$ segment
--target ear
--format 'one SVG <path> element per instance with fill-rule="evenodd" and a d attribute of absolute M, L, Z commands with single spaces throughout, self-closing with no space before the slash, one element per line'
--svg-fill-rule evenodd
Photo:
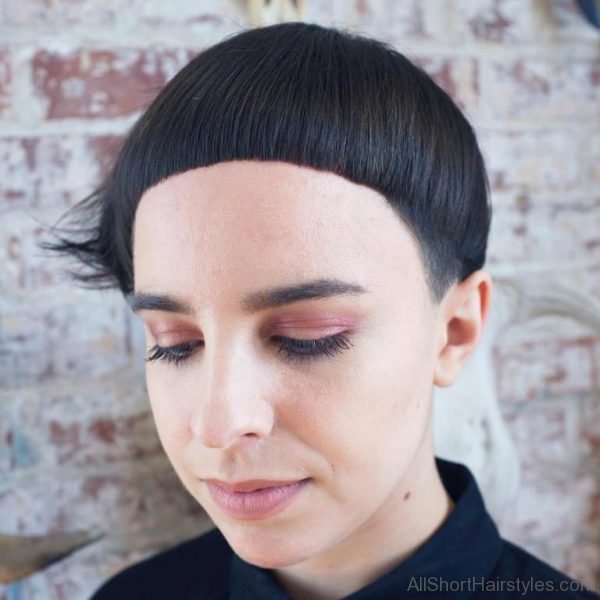
<path fill-rule="evenodd" d="M 434 385 L 441 387 L 448 387 L 454 383 L 467 359 L 475 349 L 483 331 L 491 303 L 492 283 L 490 275 L 482 270 L 478 270 L 470 275 L 467 279 L 457 284 L 446 294 L 439 307 L 437 329 L 437 355 L 434 371 Z"/>

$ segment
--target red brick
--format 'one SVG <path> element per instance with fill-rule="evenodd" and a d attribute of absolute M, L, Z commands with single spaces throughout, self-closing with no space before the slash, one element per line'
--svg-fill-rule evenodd
<path fill-rule="evenodd" d="M 600 403 L 597 390 L 600 388 L 596 388 L 595 392 L 591 394 L 582 401 L 582 419 L 581 442 L 582 451 L 586 457 L 597 460 L 599 463 L 598 457 L 600 457 Z M 600 357 L 600 353 L 595 356 Z"/>
<path fill-rule="evenodd" d="M 121 136 L 49 135 L 42 137 L 10 137 L 0 138 L 0 161 L 3 165 L 4 175 L 0 180 L 0 214 L 14 209 L 31 208 L 55 209 L 56 219 L 68 208 L 91 192 L 107 171 L 122 140 Z M 14 218 L 22 220 L 23 215 Z"/>
<path fill-rule="evenodd" d="M 39 302 L 21 303 L 0 314 L 0 358 L 3 362 L 3 384 L 6 388 L 45 383 L 64 377 L 85 379 L 113 372 L 128 365 L 131 359 L 129 347 L 129 327 L 130 311 L 119 292 L 91 292 L 67 286 L 45 294 Z M 52 297 L 60 290 L 60 299 Z M 135 357 L 141 364 L 143 357 Z"/>
<path fill-rule="evenodd" d="M 521 0 L 457 0 L 452 12 L 456 29 L 456 40 L 464 43 L 465 38 L 489 44 L 519 45 L 538 43 L 564 44 L 568 42 L 581 43 L 582 39 L 594 44 L 597 39 L 597 31 L 584 17 L 575 0 L 542 0 L 530 3 L 524 8 Z"/>
<path fill-rule="evenodd" d="M 98 26 L 107 25 L 114 25 L 118 14 L 118 4 L 112 0 L 77 0 L 69 2 L 58 0 L 45 0 L 41 2 L 34 0 L 24 0 L 20 2 L 8 2 L 3 5 L 3 17 L 5 24 L 14 26 L 44 28 L 51 29 L 59 26 L 66 27 L 81 24 Z"/>
<path fill-rule="evenodd" d="M 552 26 L 549 33 L 552 37 L 555 44 L 558 40 L 563 44 L 570 42 L 574 42 L 578 44 L 586 40 L 594 44 L 597 42 L 598 31 L 583 15 L 581 10 L 576 0 L 555 0 L 551 3 L 552 11 Z M 546 3 L 541 2 L 542 6 Z"/>
<path fill-rule="evenodd" d="M 46 238 L 46 228 L 43 223 L 37 220 L 29 213 L 15 211 L 2 216 L 4 227 L 0 232 L 0 261 L 4 265 L 3 280 L 0 284 L 0 290 L 5 297 L 14 296 L 25 290 L 31 291 L 60 284 L 67 278 L 61 274 L 60 266 L 55 262 L 49 261 L 36 244 Z M 49 219 L 49 213 L 45 212 L 46 218 Z M 64 263 L 62 267 L 68 266 Z"/>
<path fill-rule="evenodd" d="M 87 530 L 98 529 L 109 534 L 114 528 L 127 529 L 143 528 L 148 522 L 178 518 L 205 514 L 196 500 L 184 489 L 166 458 L 160 458 L 145 462 L 145 469 L 137 468 L 132 464 L 115 465 L 112 470 L 103 469 L 69 470 L 33 470 L 18 478 L 18 485 L 7 486 L 4 481 L 0 489 L 0 530 L 10 533 L 26 535 L 83 529 Z"/>
<path fill-rule="evenodd" d="M 47 591 L 47 596 L 53 600 L 84 600 L 89 599 L 94 591 L 108 578 L 103 573 L 109 569 L 114 571 L 115 575 L 123 566 L 123 557 L 117 554 L 107 552 L 101 540 L 52 565 L 35 576 L 38 580 L 38 587 Z M 35 587 L 32 580 L 29 579 L 23 582 L 24 599 L 28 598 L 27 594 L 30 589 Z"/>
<path fill-rule="evenodd" d="M 488 42 L 501 43 L 529 40 L 538 36 L 535 26 L 535 15 L 532 10 L 523 10 L 521 0 L 483 0 L 475 2 L 467 0 L 459 0 L 456 6 L 456 18 L 463 33 L 480 40 Z"/>
<path fill-rule="evenodd" d="M 585 175 L 587 176 L 587 180 L 594 186 L 598 187 L 600 184 L 600 128 L 594 128 L 588 127 L 584 136 L 585 144 L 584 148 L 583 159 L 586 163 Z"/>
<path fill-rule="evenodd" d="M 11 81 L 12 77 L 10 61 L 10 55 L 7 49 L 0 48 L 0 120 L 11 106 Z"/>
<path fill-rule="evenodd" d="M 9 401 L 5 401 L 0 407 L 0 478 L 4 477 L 12 467 L 13 447 L 12 416 L 12 403 Z"/>
<path fill-rule="evenodd" d="M 588 392 L 594 388 L 595 383 L 593 346 L 596 340 L 594 336 L 560 340 L 551 340 L 527 341 L 518 343 L 506 336 L 495 347 L 496 380 L 501 398 L 506 401 L 522 402 Z"/>
<path fill-rule="evenodd" d="M 539 189 L 568 189 L 576 187 L 580 183 L 581 171 L 579 156 L 579 139 L 569 128 L 549 128 L 527 131 L 504 130 L 479 128 L 478 137 L 486 162 L 491 187 L 495 190 L 501 190 L 514 188 Z"/>
<path fill-rule="evenodd" d="M 596 565 L 600 564 L 600 547 L 597 539 L 578 539 L 572 547 L 568 549 L 566 559 L 566 570 L 572 577 L 581 582 L 591 590 L 597 593 L 600 588 L 600 579 L 598 576 Z"/>
<path fill-rule="evenodd" d="M 382 37 L 388 37 L 392 35 L 394 39 L 401 40 L 409 38 L 420 38 L 426 35 L 422 3 L 417 0 L 410 0 L 403 2 L 398 2 L 394 0 L 371 1 L 367 0 L 360 0 L 354 3 L 355 14 L 350 18 L 360 24 L 360 29 L 377 29 Z"/>
<path fill-rule="evenodd" d="M 112 531 L 107 531 L 106 537 L 79 551 L 30 578 L 20 583 L 21 600 L 88 600 L 94 591 L 104 582 L 128 566 L 213 528 L 213 524 L 202 515 L 181 518 L 181 516 L 173 515 L 171 522 L 145 523 L 145 529 L 131 531 L 121 525 Z"/>
<path fill-rule="evenodd" d="M 563 58 L 522 58 L 486 63 L 481 102 L 497 117 L 532 120 L 538 122 L 543 119 L 571 119 L 597 122 L 600 118 L 600 54 L 595 58 L 576 58 L 568 56 Z"/>
<path fill-rule="evenodd" d="M 576 465 L 578 457 L 577 448 L 580 423 L 579 418 L 580 398 L 573 397 L 563 401 L 550 403 L 538 400 L 525 407 L 520 403 L 513 404 L 503 403 L 502 408 L 503 417 L 509 429 L 511 436 L 518 447 L 522 465 L 537 468 L 546 463 L 556 467 L 560 465 L 568 468 Z"/>
<path fill-rule="evenodd" d="M 242 25 L 245 17 L 245 5 L 235 2 L 224 2 L 220 0 L 203 0 L 203 2 L 188 2 L 180 3 L 150 2 L 139 0 L 128 6 L 137 22 L 153 28 L 170 28 L 185 25 L 185 31 L 202 33 L 203 40 L 216 33 L 218 37 L 222 37 L 231 32 L 232 26 L 235 31 Z"/>
<path fill-rule="evenodd" d="M 479 99 L 478 80 L 478 73 L 479 65 L 476 59 L 469 57 L 450 57 L 445 55 L 431 56 L 410 57 L 430 75 L 439 86 L 443 88 L 462 110 L 468 113 L 476 108 Z"/>
<path fill-rule="evenodd" d="M 42 50 L 36 53 L 32 60 L 33 80 L 36 91 L 45 101 L 47 119 L 75 118 L 108 118 L 132 114 L 148 105 L 168 80 L 196 54 L 188 49 L 151 49 L 121 48 L 112 50 L 82 49 L 64 54 Z"/>
<path fill-rule="evenodd" d="M 513 193 L 508 196 L 495 195 L 493 220 L 488 249 L 489 261 L 509 261 L 513 262 L 530 260 L 552 264 L 557 262 L 585 260 L 591 256 L 600 252 L 600 199 L 558 200 L 551 198 L 545 198 L 543 194 Z"/>
<path fill-rule="evenodd" d="M 137 378 L 132 377 L 119 381 L 107 381 L 85 388 L 73 386 L 67 391 L 61 385 L 61 391 L 48 387 L 42 392 L 35 390 L 20 390 L 12 393 L 15 405 L 12 431 L 17 432 L 33 457 L 28 466 L 55 468 L 60 466 L 81 467 L 98 466 L 124 461 L 137 461 L 163 454 L 147 402 L 141 371 Z M 12 447 L 13 466 L 18 467 L 20 459 L 18 449 Z M 119 405 L 116 412 L 114 405 Z"/>
<path fill-rule="evenodd" d="M 547 560 L 561 571 L 567 567 L 567 552 L 584 534 L 589 528 L 590 507 L 597 487 L 593 477 L 586 475 L 577 475 L 576 471 L 548 463 L 546 467 L 540 466 L 522 469 L 522 480 L 519 493 L 507 511 L 501 529 L 506 537 L 527 548 L 536 547 L 540 558 Z M 524 448 L 519 450 L 522 457 L 528 450 Z"/>
<path fill-rule="evenodd" d="M 205 23 L 213 27 L 223 24 L 230 25 L 232 19 L 238 24 L 243 18 L 243 7 L 237 3 L 218 0 L 206 0 L 196 3 L 185 3 L 148 2 L 141 0 L 136 0 L 126 3 L 115 0 L 72 0 L 68 2 L 61 0 L 22 0 L 18 2 L 7 2 L 3 7 L 3 19 L 7 25 L 35 28 L 42 31 L 55 31 L 56 27 L 73 28 L 83 25 L 103 30 L 106 35 L 115 35 L 114 29 L 106 28 L 137 26 L 139 35 L 140 25 L 159 27 L 167 27 L 175 25 L 185 25 L 189 28 L 195 25 Z M 147 34 L 147 30 L 142 30 L 141 35 Z"/>

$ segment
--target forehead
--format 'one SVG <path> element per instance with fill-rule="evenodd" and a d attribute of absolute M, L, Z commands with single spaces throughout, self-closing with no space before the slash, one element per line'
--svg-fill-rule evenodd
<path fill-rule="evenodd" d="M 421 279 L 417 250 L 408 231 L 381 194 L 370 188 L 356 184 L 332 173 L 280 162 L 230 161 L 177 174 L 147 190 L 140 201 L 135 217 L 133 249 L 135 286 L 179 290 L 185 294 L 194 283 L 202 283 L 203 289 L 224 287 L 228 281 L 250 289 L 283 281 L 345 275 L 355 280 L 386 277 L 385 269 L 391 267 L 406 277 Z"/>

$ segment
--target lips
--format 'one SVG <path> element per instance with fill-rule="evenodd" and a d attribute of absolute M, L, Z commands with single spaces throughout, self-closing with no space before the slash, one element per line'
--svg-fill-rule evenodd
<path fill-rule="evenodd" d="M 231 483 L 216 479 L 205 479 L 206 483 L 211 483 L 231 493 L 236 492 L 250 492 L 267 488 L 277 488 L 296 483 L 301 480 L 296 479 L 286 480 L 278 480 L 256 479 L 242 481 Z"/>
<path fill-rule="evenodd" d="M 219 480 L 204 480 L 213 501 L 224 513 L 233 518 L 246 520 L 251 519 L 267 519 L 281 512 L 291 505 L 294 501 L 311 482 L 311 477 L 300 480 L 280 480 L 276 481 L 270 480 L 253 480 L 229 484 Z M 230 491 L 220 484 L 229 485 L 229 489 L 237 487 L 238 491 Z M 246 487 L 247 491 L 239 491 L 240 487 Z M 248 488 L 253 488 L 253 491 L 248 491 Z"/>

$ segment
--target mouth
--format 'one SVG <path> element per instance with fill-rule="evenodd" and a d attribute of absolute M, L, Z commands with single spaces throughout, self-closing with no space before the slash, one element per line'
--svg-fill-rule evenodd
<path fill-rule="evenodd" d="M 313 479 L 307 478 L 302 480 L 284 481 L 274 481 L 256 480 L 229 484 L 230 488 L 235 486 L 239 487 L 254 488 L 249 491 L 233 491 L 212 480 L 204 480 L 212 499 L 219 508 L 229 516 L 238 519 L 246 520 L 251 519 L 266 519 L 282 511 L 295 500 Z"/>
<path fill-rule="evenodd" d="M 230 483 L 217 479 L 205 479 L 205 483 L 211 483 L 231 493 L 240 492 L 251 492 L 264 489 L 273 488 L 277 488 L 296 483 L 303 480 L 296 479 L 284 480 L 278 480 L 256 479 L 234 482 Z"/>

